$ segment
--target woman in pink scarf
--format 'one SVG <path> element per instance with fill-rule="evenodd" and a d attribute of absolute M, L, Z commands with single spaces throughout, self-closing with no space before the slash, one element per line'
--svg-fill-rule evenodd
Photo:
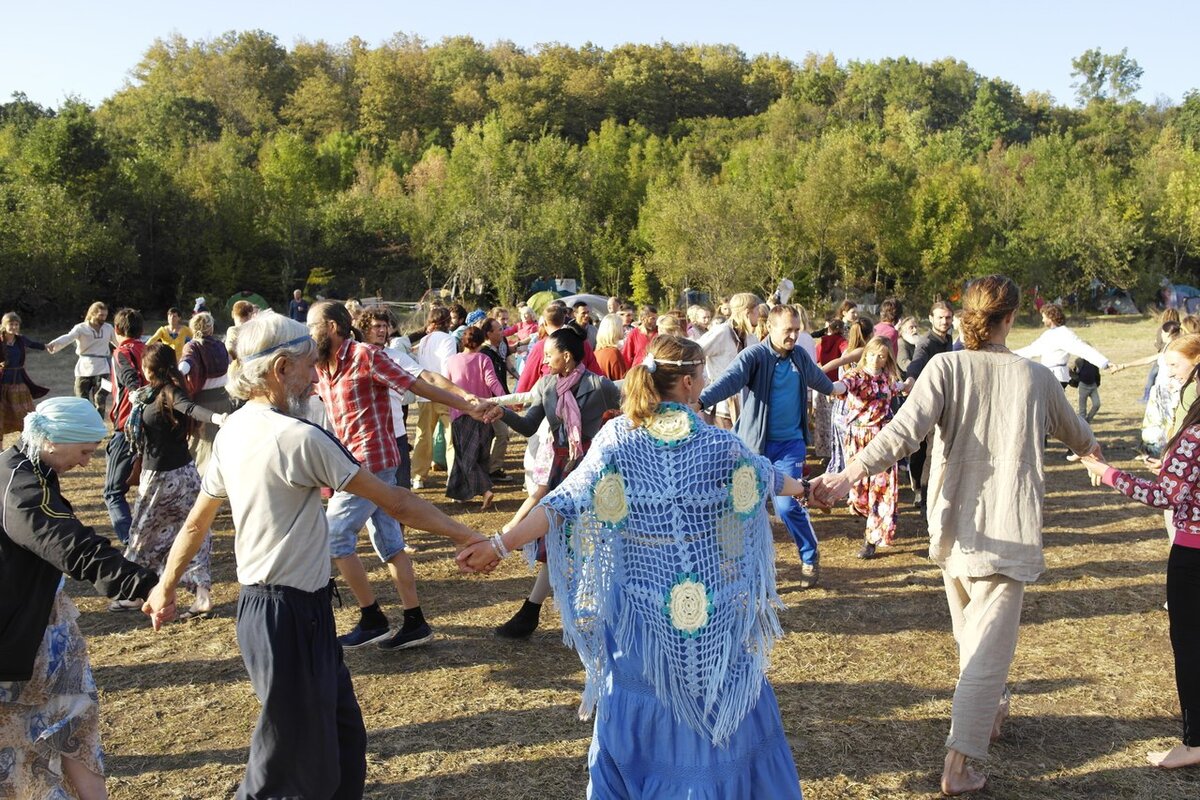
<path fill-rule="evenodd" d="M 587 370 L 583 365 L 584 341 L 573 329 L 562 328 L 549 335 L 544 352 L 544 362 L 551 371 L 532 388 L 537 398 L 521 415 L 505 408 L 504 421 L 512 429 L 526 436 L 533 435 L 544 418 L 549 424 L 550 436 L 537 451 L 537 465 L 532 472 L 539 488 L 523 505 L 505 529 L 514 525 L 533 509 L 544 495 L 560 483 L 582 459 L 592 439 L 607 420 L 620 412 L 620 392 L 610 380 Z M 537 627 L 542 604 L 550 591 L 548 577 L 543 569 L 539 574 L 529 598 L 513 618 L 495 630 L 502 638 L 527 638 Z M 545 562 L 545 547 L 538 542 L 537 559 Z"/>

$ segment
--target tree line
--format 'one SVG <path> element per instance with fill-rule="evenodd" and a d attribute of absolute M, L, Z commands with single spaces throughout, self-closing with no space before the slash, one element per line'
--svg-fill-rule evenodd
<path fill-rule="evenodd" d="M 871 291 L 922 300 L 955 295 L 966 278 L 999 270 L 1052 296 L 1078 290 L 1097 279 L 1148 299 L 1161 276 L 1192 283 L 1200 256 L 1200 96 L 1190 91 L 1178 105 L 1147 105 L 1134 99 L 1142 71 L 1130 56 L 1091 50 L 1072 61 L 1077 107 L 978 73 L 954 58 L 924 63 L 905 58 L 840 63 L 831 55 L 810 55 L 801 63 L 721 45 L 540 46 L 533 50 L 457 36 L 434 43 L 399 34 L 384 44 L 301 42 L 288 49 L 269 33 L 248 30 L 207 40 L 161 39 L 149 46 L 126 86 L 95 108 L 72 98 L 51 110 L 16 93 L 0 112 L 0 306 L 46 316 L 77 317 L 93 298 L 158 309 L 196 293 L 220 297 L 248 288 L 281 303 L 296 286 L 339 296 L 374 294 L 411 298 L 430 286 L 482 287 L 491 300 L 514 303 L 537 276 L 575 277 L 590 290 L 648 301 L 672 300 L 684 286 L 722 295 L 741 289 L 767 290 L 789 277 L 804 300 Z"/>

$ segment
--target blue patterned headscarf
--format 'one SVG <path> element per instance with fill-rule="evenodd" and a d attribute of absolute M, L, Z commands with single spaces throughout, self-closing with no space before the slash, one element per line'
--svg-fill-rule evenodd
<path fill-rule="evenodd" d="M 22 437 L 27 448 L 26 452 L 35 460 L 45 443 L 74 444 L 100 441 L 109 433 L 99 414 L 89 401 L 83 398 L 69 397 L 55 397 L 43 401 L 37 405 L 36 410 L 25 417 Z"/>
<path fill-rule="evenodd" d="M 477 309 L 468 314 L 465 321 L 468 326 L 473 326 L 485 318 L 486 314 L 483 310 Z"/>

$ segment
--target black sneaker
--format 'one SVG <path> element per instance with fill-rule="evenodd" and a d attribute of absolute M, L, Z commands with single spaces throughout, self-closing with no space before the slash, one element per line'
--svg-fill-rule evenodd
<path fill-rule="evenodd" d="M 489 474 L 493 483 L 500 483 L 505 484 L 514 482 L 514 479 L 508 475 L 502 470 L 497 470 Z"/>
<path fill-rule="evenodd" d="M 387 651 L 405 649 L 426 645 L 432 641 L 434 636 L 431 626 L 427 623 L 422 623 L 421 625 L 409 630 L 399 630 L 390 638 L 378 643 L 378 649 Z"/>
<path fill-rule="evenodd" d="M 876 551 L 876 545 L 866 541 L 856 556 L 860 559 L 871 559 L 875 557 Z"/>
<path fill-rule="evenodd" d="M 358 649 L 387 638 L 391 633 L 391 628 L 386 626 L 375 628 L 363 628 L 360 622 L 348 633 L 337 638 L 344 649 L 351 650 Z"/>

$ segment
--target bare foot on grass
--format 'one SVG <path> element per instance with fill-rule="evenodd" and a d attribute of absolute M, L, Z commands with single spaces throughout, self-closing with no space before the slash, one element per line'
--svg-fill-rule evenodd
<path fill-rule="evenodd" d="M 947 754 L 941 779 L 941 790 L 944 796 L 957 796 L 981 790 L 986 783 L 987 777 L 971 768 L 967 763 L 966 756 L 958 751 L 951 749 Z"/>
<path fill-rule="evenodd" d="M 1167 769 L 1178 768 L 1200 764 L 1200 747 L 1191 747 L 1181 744 L 1167 751 L 1151 752 L 1147 754 L 1147 761 L 1155 766 Z"/>

